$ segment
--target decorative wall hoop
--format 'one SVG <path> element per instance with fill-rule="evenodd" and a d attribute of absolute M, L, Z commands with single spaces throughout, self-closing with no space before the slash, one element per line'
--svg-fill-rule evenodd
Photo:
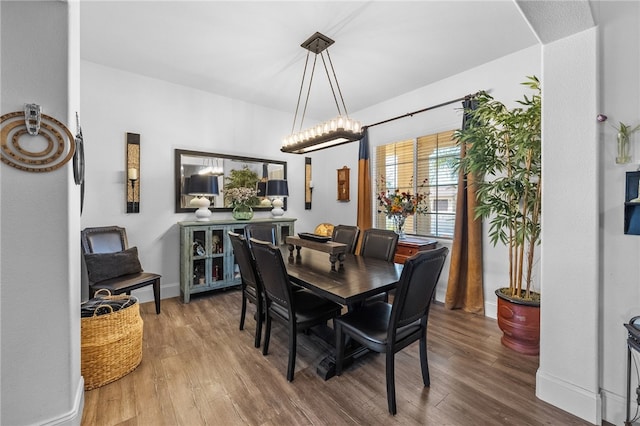
<path fill-rule="evenodd" d="M 35 119 L 23 111 L 16 111 L 0 116 L 0 142 L 1 146 L 0 153 L 0 160 L 4 163 L 17 169 L 32 172 L 48 172 L 56 170 L 73 158 L 75 150 L 75 141 L 74 137 L 64 124 L 54 118 L 44 114 L 40 114 L 40 128 L 33 135 L 34 127 L 28 128 L 27 122 L 32 123 Z M 24 143 L 24 141 L 30 142 L 29 138 L 40 138 L 37 143 Z"/>

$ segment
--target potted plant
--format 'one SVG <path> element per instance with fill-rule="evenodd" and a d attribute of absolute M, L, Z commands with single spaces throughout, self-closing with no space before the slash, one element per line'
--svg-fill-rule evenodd
<path fill-rule="evenodd" d="M 539 324 L 540 294 L 531 290 L 535 249 L 540 243 L 541 183 L 542 162 L 541 153 L 541 90 L 539 80 L 533 75 L 522 84 L 533 90 L 533 95 L 524 95 L 517 108 L 510 109 L 485 92 L 478 94 L 476 108 L 465 111 L 468 118 L 466 127 L 456 133 L 458 141 L 465 144 L 466 154 L 459 165 L 467 173 L 473 173 L 476 179 L 477 203 L 475 217 L 489 220 L 488 236 L 494 246 L 500 242 L 508 247 L 509 286 L 496 290 L 498 301 L 498 324 L 503 332 L 502 344 L 524 354 L 539 354 Z"/>
<path fill-rule="evenodd" d="M 257 196 L 257 183 L 259 180 L 258 174 L 250 169 L 246 165 L 241 169 L 233 169 L 229 171 L 229 176 L 225 177 L 224 195 L 226 204 L 232 206 L 233 210 L 232 214 L 235 219 L 242 220 L 250 220 L 253 216 L 253 211 L 252 206 L 258 205 L 259 199 Z"/>

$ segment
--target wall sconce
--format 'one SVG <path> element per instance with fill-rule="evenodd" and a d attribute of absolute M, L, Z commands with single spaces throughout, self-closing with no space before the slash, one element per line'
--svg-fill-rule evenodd
<path fill-rule="evenodd" d="M 126 133 L 127 165 L 127 179 L 125 179 L 126 191 L 126 209 L 127 213 L 140 213 L 140 135 L 133 133 Z"/>
<path fill-rule="evenodd" d="M 189 203 L 193 207 L 197 207 L 195 214 L 198 221 L 208 221 L 212 213 L 209 209 L 210 203 L 209 197 L 214 196 L 219 194 L 218 183 L 218 176 L 212 175 L 204 175 L 196 174 L 190 176 L 189 183 L 189 194 L 196 197 Z"/>
<path fill-rule="evenodd" d="M 309 157 L 305 157 L 305 210 L 310 210 L 312 203 L 312 198 L 313 184 L 312 179 L 311 158 Z"/>
<path fill-rule="evenodd" d="M 288 197 L 288 185 L 286 180 L 276 179 L 272 179 L 267 181 L 266 193 L 267 197 L 272 198 L 272 204 L 273 208 L 271 212 L 272 216 L 275 217 L 284 216 L 283 204 L 284 206 L 283 197 Z"/>

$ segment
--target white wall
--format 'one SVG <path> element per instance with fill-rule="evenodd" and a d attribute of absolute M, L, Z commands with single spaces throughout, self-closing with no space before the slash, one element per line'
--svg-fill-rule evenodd
<path fill-rule="evenodd" d="M 0 209 L 1 253 L 0 264 L 2 295 L 0 301 L 1 345 L 1 408 L 0 423 L 4 425 L 59 424 L 80 424 L 83 400 L 83 382 L 80 373 L 80 249 L 77 237 L 79 233 L 79 190 L 73 183 L 71 167 L 70 163 L 52 172 L 30 173 L 0 164 L 1 205 Z M 1 27 L 2 87 L 1 114 L 23 110 L 25 102 L 41 104 L 44 113 L 57 119 L 73 130 L 75 122 L 73 111 L 78 111 L 79 5 L 75 3 L 47 2 L 1 2 Z"/>
<path fill-rule="evenodd" d="M 600 195 L 599 211 L 600 215 L 599 258 L 602 269 L 599 277 L 600 317 L 599 326 L 601 334 L 599 344 L 601 370 L 600 377 L 603 401 L 603 418 L 615 424 L 622 424 L 625 417 L 626 370 L 626 331 L 622 325 L 632 317 L 640 314 L 640 269 L 638 259 L 640 255 L 640 236 L 623 234 L 625 183 L 625 172 L 637 170 L 640 162 L 640 133 L 635 133 L 632 138 L 633 159 L 628 165 L 615 164 L 616 151 L 615 130 L 607 123 L 598 126 L 600 133 L 598 143 L 601 158 L 598 164 L 601 174 L 599 179 Z M 640 124 L 640 2 L 600 2 L 594 10 L 600 29 L 599 51 L 600 55 L 601 112 L 609 116 L 609 123 L 616 125 L 619 121 L 633 125 Z M 633 373 L 632 393 L 637 385 L 637 376 Z M 632 404 L 632 415 L 635 410 Z"/>
<path fill-rule="evenodd" d="M 598 344 L 598 272 L 598 190 L 598 155 L 596 122 L 598 89 L 596 44 L 598 31 L 594 28 L 543 46 L 543 170 L 542 229 L 541 348 L 536 393 L 541 398 L 594 423 L 599 423 L 601 418 L 598 373 L 599 369 Z"/>
<path fill-rule="evenodd" d="M 81 227 L 115 225 L 126 227 L 130 245 L 138 245 L 141 262 L 144 268 L 161 274 L 162 298 L 179 295 L 179 236 L 177 222 L 194 219 L 193 213 L 174 214 L 174 149 L 185 149 L 288 161 L 289 198 L 287 216 L 299 218 L 298 230 L 310 229 L 304 222 L 304 157 L 280 152 L 280 140 L 290 127 L 292 115 L 271 110 L 193 89 L 82 61 L 82 123 L 85 142 L 86 167 L 85 203 Z M 141 201 L 139 214 L 127 214 L 125 206 L 125 136 L 127 132 L 140 133 L 141 155 L 140 177 Z M 144 302 L 152 299 L 151 289 L 145 288 L 135 292 Z M 230 212 L 214 213 L 214 218 L 229 218 Z M 270 212 L 256 212 L 255 217 L 270 217 Z M 322 183 L 318 178 L 316 194 L 321 193 Z M 85 283 L 83 297 L 88 297 Z"/>

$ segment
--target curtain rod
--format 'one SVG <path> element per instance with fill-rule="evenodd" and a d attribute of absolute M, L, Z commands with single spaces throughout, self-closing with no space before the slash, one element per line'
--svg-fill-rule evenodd
<path fill-rule="evenodd" d="M 409 117 L 424 112 L 454 103 L 468 99 L 471 99 L 479 95 L 481 91 L 471 94 L 465 96 L 432 106 L 427 107 L 419 110 L 408 113 L 368 125 L 363 126 L 365 129 L 397 120 L 402 118 Z"/>

